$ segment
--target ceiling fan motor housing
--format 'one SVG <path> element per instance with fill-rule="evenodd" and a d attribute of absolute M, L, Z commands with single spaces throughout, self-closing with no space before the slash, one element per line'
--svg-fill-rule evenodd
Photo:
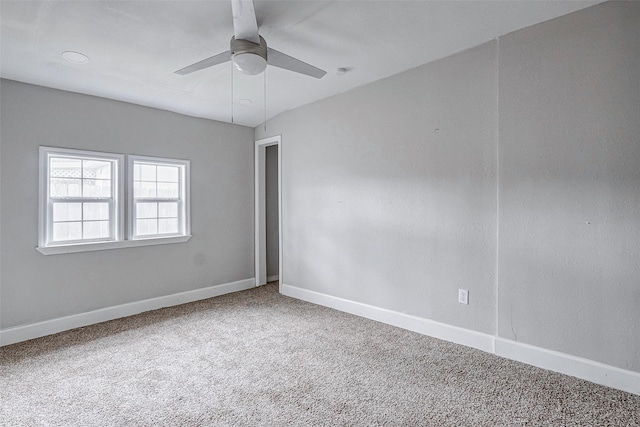
<path fill-rule="evenodd" d="M 262 36 L 259 35 L 260 45 L 248 40 L 236 39 L 235 36 L 231 38 L 230 45 L 231 56 L 234 64 L 239 70 L 247 74 L 253 75 L 261 73 L 265 69 L 267 62 L 267 46 L 266 42 Z"/>

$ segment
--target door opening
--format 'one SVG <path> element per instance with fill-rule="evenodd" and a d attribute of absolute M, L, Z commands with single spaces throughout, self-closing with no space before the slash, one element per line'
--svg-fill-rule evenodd
<path fill-rule="evenodd" d="M 266 224 L 266 268 L 267 284 L 279 280 L 279 226 L 278 203 L 278 145 L 271 145 L 266 147 L 265 168 L 265 180 L 266 192 L 265 196 Z"/>
<path fill-rule="evenodd" d="M 256 141 L 255 150 L 255 274 L 256 286 L 260 286 L 274 280 L 279 280 L 281 288 L 283 282 L 282 259 L 282 221 L 281 202 L 282 198 L 281 189 L 281 136 L 270 137 Z"/>

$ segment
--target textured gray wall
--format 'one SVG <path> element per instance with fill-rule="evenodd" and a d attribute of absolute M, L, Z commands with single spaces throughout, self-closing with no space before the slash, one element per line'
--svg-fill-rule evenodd
<path fill-rule="evenodd" d="M 1 219 L 2 239 L 0 244 L 1 272 L 1 325 L 3 329 L 121 304 L 254 277 L 253 253 L 253 129 L 185 116 L 130 104 L 3 80 L 0 84 L 2 125 L 0 134 L 2 155 Z M 40 145 L 185 159 L 191 160 L 192 238 L 188 243 L 47 256 L 37 253 L 38 197 L 38 149 Z"/>
<path fill-rule="evenodd" d="M 2 126 L 2 110 L 0 106 L 0 330 L 2 327 L 2 314 L 3 310 L 2 295 L 3 295 L 2 288 L 2 258 L 1 254 L 2 232 L 2 193 L 2 154 L 3 149 L 2 136 L 1 132 Z M 1 79 L 0 81 L 0 100 L 2 92 Z"/>
<path fill-rule="evenodd" d="M 499 225 L 499 336 L 583 357 L 640 372 L 640 2 L 610 2 L 516 32 L 500 39 Z"/>
<path fill-rule="evenodd" d="M 640 2 L 609 2 L 501 37 L 498 43 L 487 44 L 358 89 L 282 114 L 255 130 L 258 138 L 282 133 L 283 157 L 284 281 L 290 285 L 444 322 L 640 372 L 640 44 Z M 470 289 L 470 306 L 461 306 L 455 301 L 458 286 Z"/>
<path fill-rule="evenodd" d="M 267 243 L 266 252 L 267 277 L 279 275 L 279 235 L 278 230 L 279 226 L 278 209 L 278 146 L 270 146 L 266 148 L 266 245 Z"/>
<path fill-rule="evenodd" d="M 496 140 L 496 45 L 492 42 L 471 50 L 346 93 L 283 114 L 268 122 L 268 135 L 282 134 L 283 226 L 283 275 L 286 284 L 492 334 L 495 326 L 496 185 L 495 176 Z M 458 287 L 469 289 L 471 305 L 464 306 L 457 303 Z M 257 137 L 266 136 L 262 128 L 257 128 Z"/>

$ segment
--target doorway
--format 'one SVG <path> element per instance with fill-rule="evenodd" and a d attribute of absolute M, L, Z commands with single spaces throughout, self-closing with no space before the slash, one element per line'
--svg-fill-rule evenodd
<path fill-rule="evenodd" d="M 279 280 L 281 288 L 283 282 L 282 259 L 282 247 L 281 178 L 282 174 L 281 161 L 282 156 L 281 149 L 281 135 L 259 140 L 255 144 L 255 274 L 256 286 L 260 286 L 274 280 Z"/>

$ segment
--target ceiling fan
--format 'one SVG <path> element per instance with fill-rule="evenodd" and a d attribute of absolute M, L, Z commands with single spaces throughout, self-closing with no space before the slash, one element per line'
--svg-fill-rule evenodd
<path fill-rule="evenodd" d="M 236 69 L 246 74 L 255 75 L 264 71 L 267 65 L 273 66 L 320 79 L 327 72 L 269 47 L 263 37 L 259 35 L 253 0 L 231 0 L 233 18 L 234 34 L 230 42 L 230 50 L 218 54 L 195 63 L 174 72 L 177 74 L 184 75 L 206 68 L 220 64 L 231 60 Z"/>

